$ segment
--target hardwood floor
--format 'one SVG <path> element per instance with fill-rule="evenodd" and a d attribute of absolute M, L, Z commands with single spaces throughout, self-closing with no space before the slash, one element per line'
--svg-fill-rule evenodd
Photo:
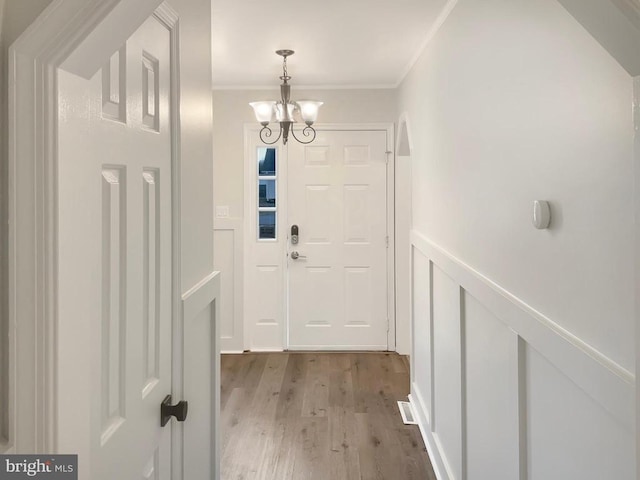
<path fill-rule="evenodd" d="M 397 354 L 385 353 L 270 353 L 262 354 L 222 355 L 221 407 L 222 431 L 222 480 L 349 480 L 353 479 L 374 480 L 436 480 L 417 426 L 405 426 L 398 411 L 397 400 L 405 400 L 409 391 L 409 374 L 406 360 Z"/>

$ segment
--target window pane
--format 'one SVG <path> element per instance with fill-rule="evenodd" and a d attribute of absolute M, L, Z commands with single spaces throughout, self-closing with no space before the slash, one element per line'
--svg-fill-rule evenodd
<path fill-rule="evenodd" d="M 260 147 L 258 150 L 258 176 L 276 176 L 276 148 L 272 148 Z"/>
<path fill-rule="evenodd" d="M 259 180 L 259 207 L 276 207 L 276 180 Z"/>
<path fill-rule="evenodd" d="M 276 239 L 276 212 L 259 212 L 259 239 Z"/>

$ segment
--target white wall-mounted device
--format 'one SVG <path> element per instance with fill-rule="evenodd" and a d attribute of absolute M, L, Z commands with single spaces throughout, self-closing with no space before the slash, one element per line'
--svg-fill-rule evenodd
<path fill-rule="evenodd" d="M 547 201 L 539 200 L 535 200 L 533 203 L 533 224 L 536 229 L 545 229 L 549 227 L 551 216 L 549 204 Z"/>

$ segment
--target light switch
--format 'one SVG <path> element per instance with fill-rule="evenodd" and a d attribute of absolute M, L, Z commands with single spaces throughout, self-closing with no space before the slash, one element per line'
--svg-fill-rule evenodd
<path fill-rule="evenodd" d="M 216 217 L 219 218 L 225 218 L 229 217 L 229 206 L 217 206 L 216 209 Z"/>

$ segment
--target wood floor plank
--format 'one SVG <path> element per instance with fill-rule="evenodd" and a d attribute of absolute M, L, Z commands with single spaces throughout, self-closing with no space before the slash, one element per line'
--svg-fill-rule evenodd
<path fill-rule="evenodd" d="M 354 390 L 352 373 L 351 358 L 350 354 L 341 354 L 328 357 L 330 371 L 329 372 L 329 406 L 335 407 L 339 406 L 353 409 L 354 405 Z"/>
<path fill-rule="evenodd" d="M 222 386 L 225 396 L 221 419 L 223 445 L 222 480 L 355 480 L 359 479 L 436 480 L 417 426 L 403 425 L 396 400 L 406 400 L 409 389 L 408 363 L 398 355 L 385 353 L 277 353 L 222 356 Z"/>
<path fill-rule="evenodd" d="M 296 452 L 295 461 L 292 478 L 303 480 L 327 480 L 326 472 L 328 465 L 328 420 L 326 416 L 324 417 L 303 417 L 298 420 L 298 436 L 296 440 Z"/>
<path fill-rule="evenodd" d="M 233 388 L 223 409 L 221 409 L 220 421 L 221 425 L 221 440 L 222 452 L 226 449 L 230 439 L 235 435 L 235 430 L 239 428 L 240 422 L 240 417 L 244 414 L 245 392 L 242 388 Z"/>
<path fill-rule="evenodd" d="M 329 405 L 329 356 L 321 354 L 306 354 L 307 362 L 302 413 L 302 417 L 326 417 Z"/>
<path fill-rule="evenodd" d="M 306 358 L 301 355 L 290 355 L 288 364 L 283 380 L 281 394 L 278 402 L 271 441 L 278 452 L 274 456 L 275 461 L 269 470 L 272 478 L 293 478 L 293 471 L 295 464 L 295 446 L 298 433 L 298 420 L 301 416 L 303 405 L 303 387 L 306 375 Z"/>
<path fill-rule="evenodd" d="M 335 479 L 356 480 L 361 478 L 360 461 L 358 446 L 358 434 L 354 420 L 354 413 L 352 407 L 337 406 L 329 406 L 328 422 L 329 430 L 329 465 L 328 463 L 329 474 L 327 478 Z"/>
<path fill-rule="evenodd" d="M 408 373 L 408 369 L 404 359 L 406 358 L 406 356 L 398 355 L 391 355 L 390 357 L 392 364 L 394 373 L 401 374 Z"/>
<path fill-rule="evenodd" d="M 221 365 L 221 375 L 224 380 L 221 384 L 221 409 L 224 410 L 226 402 L 233 388 L 243 388 L 249 398 L 252 398 L 254 392 L 257 387 L 268 357 L 267 355 L 223 355 L 224 361 Z"/>
<path fill-rule="evenodd" d="M 276 412 L 276 419 L 289 418 L 296 416 L 302 416 L 304 390 L 307 372 L 307 359 L 302 355 L 290 355 L 287 367 L 281 388 L 281 393 Z"/>
<path fill-rule="evenodd" d="M 385 480 L 384 472 L 381 467 L 378 451 L 381 441 L 372 427 L 368 413 L 357 413 L 354 415 L 358 436 L 358 441 L 357 446 L 359 454 L 359 462 L 362 480 Z"/>
<path fill-rule="evenodd" d="M 263 463 L 270 460 L 274 454 L 272 444 L 269 440 L 279 396 L 288 358 L 287 354 L 268 355 L 260 376 L 259 382 L 255 388 L 249 405 L 236 430 L 236 434 L 231 437 L 223 454 L 222 467 L 222 478 L 239 479 L 257 479 L 259 471 L 264 470 Z"/>

